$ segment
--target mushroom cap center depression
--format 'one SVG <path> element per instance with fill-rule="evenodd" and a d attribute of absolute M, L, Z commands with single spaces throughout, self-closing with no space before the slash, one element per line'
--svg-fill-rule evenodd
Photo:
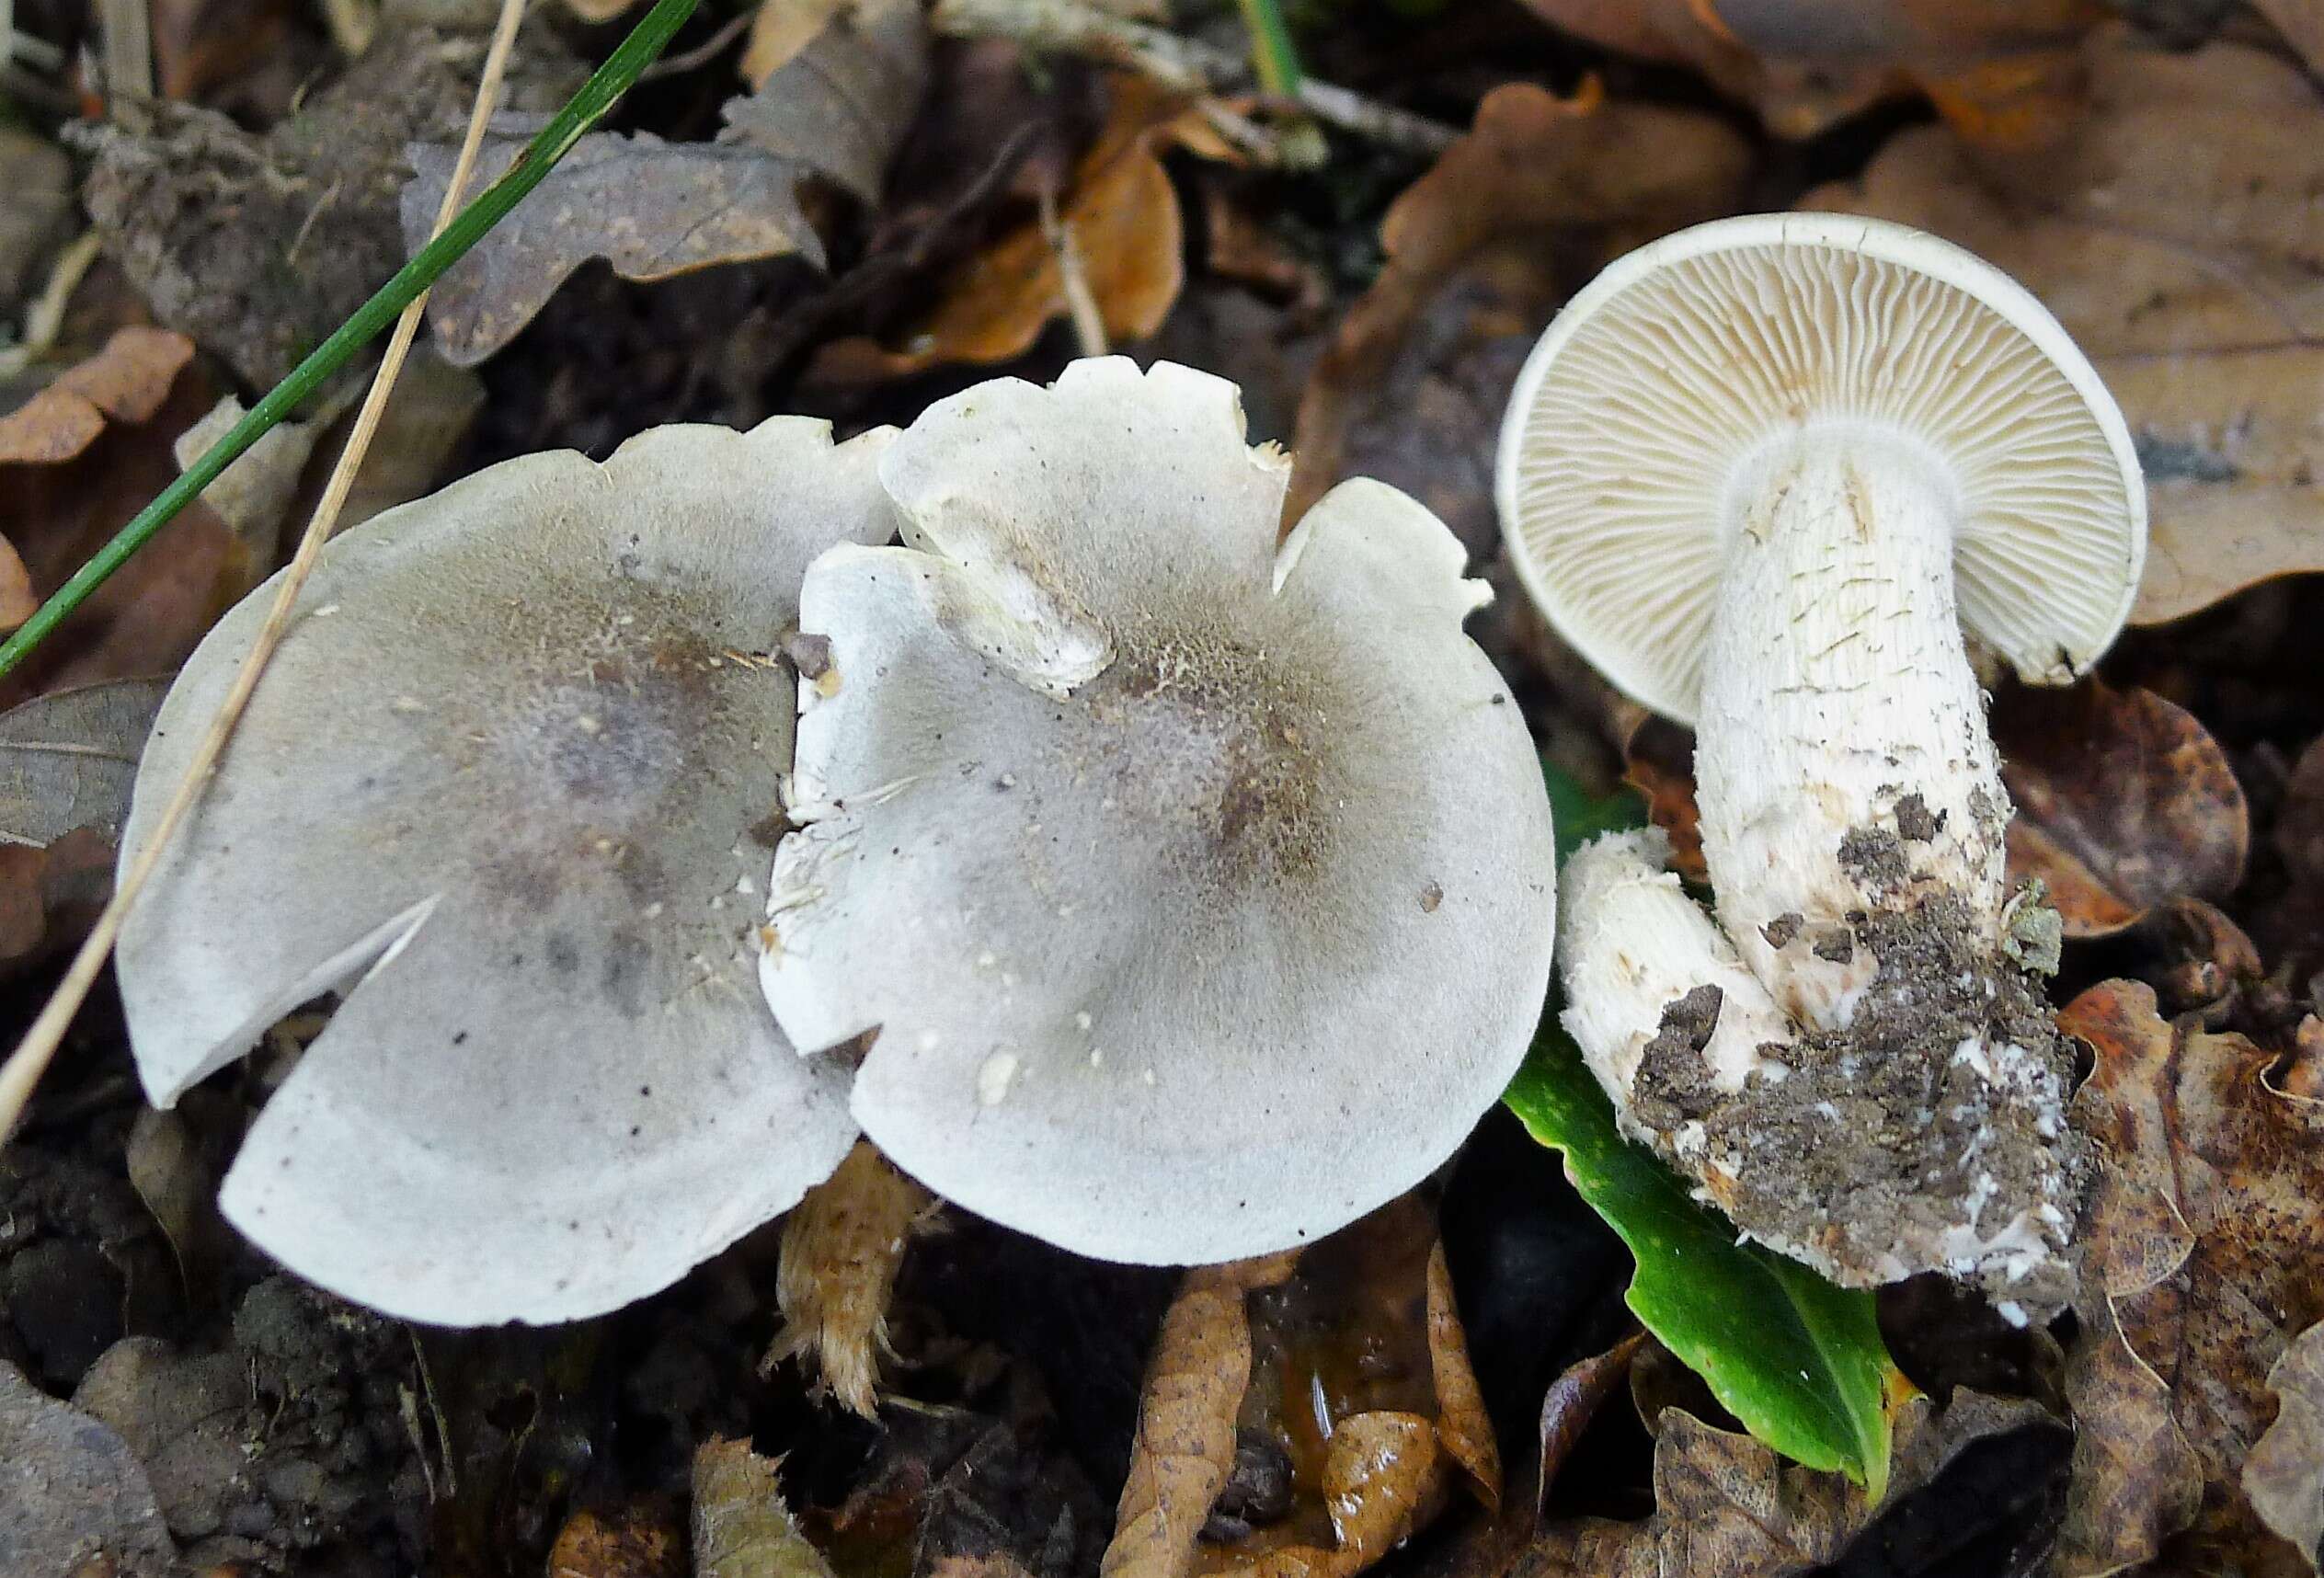
<path fill-rule="evenodd" d="M 1325 861 L 1333 841 L 1328 758 L 1324 749 L 1334 722 L 1332 689 L 1284 648 L 1158 619 L 1120 634 L 1116 661 L 1076 693 L 1054 748 L 1058 765 L 1075 780 L 1094 783 L 1117 814 L 1135 819 L 1153 837 L 1171 876 L 1223 895 L 1311 875 Z"/>

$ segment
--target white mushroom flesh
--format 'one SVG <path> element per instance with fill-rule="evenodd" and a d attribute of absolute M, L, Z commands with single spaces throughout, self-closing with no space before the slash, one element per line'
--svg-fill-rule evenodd
<path fill-rule="evenodd" d="M 347 998 L 258 1118 L 223 1186 L 226 1215 L 260 1246 L 308 1279 L 382 1310 L 451 1324 L 575 1319 L 648 1294 L 795 1201 L 836 1164 L 853 1138 L 844 1065 L 795 1054 L 756 989 L 758 887 L 778 821 L 777 783 L 789 766 L 797 683 L 779 658 L 807 561 L 833 543 L 885 541 L 893 519 L 874 471 L 886 433 L 833 448 L 824 424 L 784 417 L 746 434 L 697 427 L 656 429 L 599 465 L 566 452 L 510 461 L 355 528 L 330 544 L 208 791 L 173 843 L 120 940 L 120 978 L 141 1076 L 159 1105 L 241 1054 L 282 1013 L 327 990 Z M 122 857 L 134 860 L 273 600 L 272 581 L 228 614 L 189 663 L 162 710 L 139 780 Z"/>
<path fill-rule="evenodd" d="M 1449 1154 L 1516 1069 L 1540 1012 L 1552 939 L 1551 824 L 1540 769 L 1517 706 L 1460 624 L 1484 596 L 1442 523 L 1393 489 L 1353 482 L 1330 493 L 1277 547 L 1288 465 L 1277 451 L 1248 448 L 1232 385 L 1183 368 L 1079 362 L 1050 389 L 1000 380 L 933 406 L 881 462 L 910 547 L 834 550 L 807 575 L 802 625 L 829 640 L 838 685 L 802 692 L 795 833 L 776 856 L 763 983 L 780 1021 L 802 1046 L 879 1031 L 853 1092 L 858 1120 L 897 1164 L 967 1208 L 1082 1252 L 1127 1262 L 1192 1263 L 1246 1258 L 1324 1234 L 1409 1187 Z"/>

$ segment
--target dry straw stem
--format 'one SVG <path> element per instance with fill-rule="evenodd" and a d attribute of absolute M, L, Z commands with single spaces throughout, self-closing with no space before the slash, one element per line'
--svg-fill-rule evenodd
<path fill-rule="evenodd" d="M 276 647 L 287 630 L 292 609 L 338 517 L 421 321 L 428 296 L 423 292 L 400 314 L 349 438 L 278 590 L 265 623 L 143 852 L 126 872 L 55 991 L 0 1071 L 0 1140 L 9 1136 L 112 949 L 124 920 L 161 858 L 173 834 L 196 802 Z M 458 209 L 496 103 L 524 6 L 522 0 L 502 0 L 463 146 L 435 223 L 439 234 L 451 223 Z"/>

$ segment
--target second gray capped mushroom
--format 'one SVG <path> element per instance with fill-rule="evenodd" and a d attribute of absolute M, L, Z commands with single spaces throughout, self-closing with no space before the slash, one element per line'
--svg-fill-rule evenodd
<path fill-rule="evenodd" d="M 791 834 L 776 855 L 763 982 L 779 1021 L 801 1046 L 830 1046 L 877 1031 L 853 1092 L 856 1118 L 897 1164 L 967 1208 L 1087 1255 L 1156 1264 L 1234 1260 L 1318 1238 L 1410 1187 L 1448 1155 L 1515 1072 L 1540 1012 L 1552 943 L 1552 830 L 1541 773 L 1517 707 L 1461 623 L 1484 598 L 1448 529 L 1411 498 L 1369 481 L 1342 485 L 1277 542 L 1288 460 L 1247 443 L 1234 386 L 1188 369 L 1109 359 L 1075 364 L 1049 389 L 1002 379 L 935 405 L 880 460 L 906 546 L 835 549 L 808 572 L 801 625 L 830 641 L 830 670 L 804 687 Z"/>

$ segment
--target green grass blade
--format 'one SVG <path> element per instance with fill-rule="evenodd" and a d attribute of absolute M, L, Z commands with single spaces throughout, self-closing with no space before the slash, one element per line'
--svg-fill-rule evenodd
<path fill-rule="evenodd" d="M 1734 1228 L 1654 1155 L 1620 1135 L 1611 1103 L 1556 1019 L 1561 1004 L 1553 994 L 1532 1051 L 1504 1100 L 1538 1141 L 1563 1152 L 1565 1171 L 1580 1195 L 1630 1247 L 1636 1267 L 1626 1302 L 1648 1330 L 1708 1384 L 1716 1399 L 1767 1446 L 1811 1468 L 1845 1472 L 1876 1500 L 1885 1490 L 1891 1449 L 1892 1401 L 1902 1383 L 1879 1332 L 1871 1293 L 1840 1289 L 1812 1271 L 1757 1244 L 1738 1244 Z M 1556 769 L 1548 768 L 1562 855 L 1597 832 L 1641 824 L 1643 811 L 1633 795 L 1595 801 Z"/>
<path fill-rule="evenodd" d="M 57 590 L 0 646 L 0 676 L 13 670 L 71 613 L 256 441 L 283 419 L 379 334 L 540 183 L 571 147 L 632 85 L 693 11 L 700 0 L 657 0 L 652 8 L 600 68 L 530 143 L 509 171 L 470 202 L 455 219 Z"/>

